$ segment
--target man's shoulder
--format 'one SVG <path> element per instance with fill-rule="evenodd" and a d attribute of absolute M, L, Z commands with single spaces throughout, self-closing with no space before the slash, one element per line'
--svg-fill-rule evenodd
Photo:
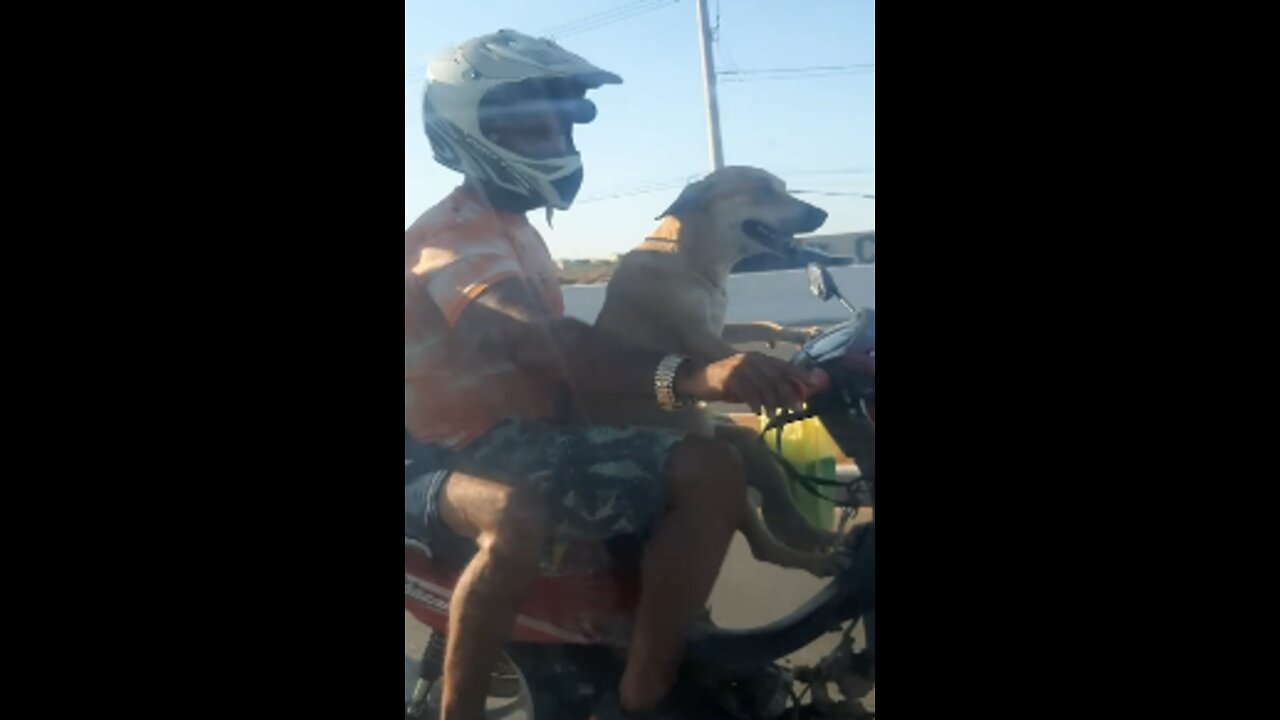
<path fill-rule="evenodd" d="M 427 241 L 447 235 L 455 229 L 485 224 L 488 219 L 480 206 L 469 196 L 464 187 L 459 187 L 422 214 L 406 231 L 406 243 Z"/>
<path fill-rule="evenodd" d="M 476 200 L 463 188 L 459 188 L 426 212 L 406 231 L 406 270 L 419 275 L 452 263 L 463 257 L 477 255 L 510 254 L 510 244 L 504 241 L 503 229 L 492 210 Z"/>

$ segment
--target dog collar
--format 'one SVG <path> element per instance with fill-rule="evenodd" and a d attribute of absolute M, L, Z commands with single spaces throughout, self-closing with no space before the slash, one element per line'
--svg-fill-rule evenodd
<path fill-rule="evenodd" d="M 638 246 L 637 250 L 669 253 L 677 253 L 679 250 L 679 242 L 670 239 L 650 237 L 646 239 L 642 244 Z"/>

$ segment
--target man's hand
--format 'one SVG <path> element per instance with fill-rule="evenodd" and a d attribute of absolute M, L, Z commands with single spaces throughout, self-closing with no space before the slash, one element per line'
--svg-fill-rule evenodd
<path fill-rule="evenodd" d="M 756 413 L 763 409 L 771 412 L 778 409 L 800 410 L 803 400 L 813 393 L 825 388 L 830 379 L 820 370 L 809 371 L 794 366 L 784 361 L 757 353 L 742 353 L 708 365 L 683 364 L 674 381 L 677 396 L 709 402 L 722 401 L 746 403 Z"/>

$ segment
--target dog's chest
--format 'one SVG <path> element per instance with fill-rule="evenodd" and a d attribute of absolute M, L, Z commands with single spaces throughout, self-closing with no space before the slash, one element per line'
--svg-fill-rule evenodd
<path fill-rule="evenodd" d="M 709 325 L 708 330 L 718 337 L 722 335 L 724 327 L 728 301 L 727 292 L 724 287 L 717 287 L 710 295 L 707 306 L 707 317 Z"/>
<path fill-rule="evenodd" d="M 688 280 L 678 286 L 670 305 L 666 326 L 672 326 L 671 319 L 678 319 L 680 326 L 690 329 L 694 328 L 718 338 L 722 336 L 727 314 L 728 298 L 724 285 L 718 285 L 704 276 L 694 273 L 688 273 L 683 276 Z"/>

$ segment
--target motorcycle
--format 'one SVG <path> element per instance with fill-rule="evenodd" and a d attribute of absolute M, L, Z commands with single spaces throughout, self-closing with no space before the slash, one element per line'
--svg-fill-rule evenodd
<path fill-rule="evenodd" d="M 870 492 L 835 494 L 847 520 L 860 504 L 873 510 L 872 520 L 846 535 L 842 543 L 850 562 L 805 604 L 777 622 L 747 630 L 722 629 L 705 620 L 693 630 L 673 696 L 680 710 L 672 718 L 763 720 L 872 717 L 857 701 L 874 687 L 875 664 L 874 377 L 862 372 L 856 355 L 874 355 L 874 311 L 853 307 L 842 297 L 828 269 L 813 263 L 808 268 L 810 291 L 824 302 L 836 298 L 852 313 L 850 319 L 809 340 L 791 360 L 798 366 L 824 369 L 832 379 L 829 389 L 808 399 L 806 410 L 771 420 L 770 429 L 813 416 L 821 421 L 844 454 L 854 459 L 860 472 L 859 484 Z M 605 545 L 573 543 L 557 546 L 560 563 L 538 579 L 522 606 L 503 659 L 493 675 L 486 704 L 486 717 L 528 720 L 587 720 L 602 697 L 616 686 L 625 662 L 627 637 L 639 596 L 639 546 L 625 537 Z M 436 557 L 405 533 L 405 609 L 431 631 L 420 662 L 413 694 L 405 709 L 405 720 L 434 720 L 439 714 L 439 690 L 452 590 L 467 558 Z M 780 661 L 833 631 L 842 633 L 834 649 L 813 666 L 787 668 Z M 424 471 L 406 450 L 406 482 Z M 852 630 L 861 622 L 866 644 L 856 650 Z M 815 493 L 836 483 L 806 484 Z"/>

